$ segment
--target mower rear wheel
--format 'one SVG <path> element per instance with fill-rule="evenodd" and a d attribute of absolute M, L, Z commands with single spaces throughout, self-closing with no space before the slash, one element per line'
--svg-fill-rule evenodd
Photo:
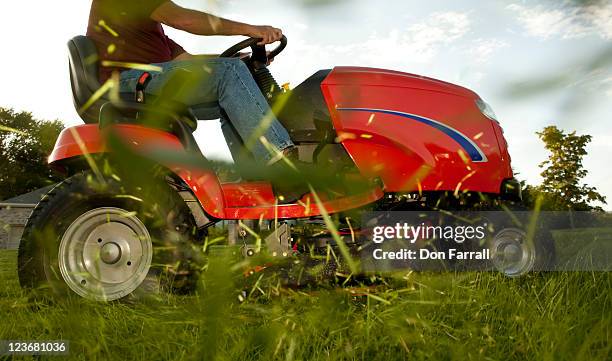
<path fill-rule="evenodd" d="M 54 296 L 77 296 L 96 301 L 109 301 L 157 293 L 162 290 L 184 293 L 193 289 L 197 275 L 194 254 L 191 249 L 191 235 L 195 233 L 195 221 L 181 197 L 162 179 L 154 181 L 144 187 L 126 185 L 111 177 L 101 179 L 88 172 L 83 172 L 69 178 L 52 189 L 39 203 L 28 220 L 19 248 L 18 261 L 19 280 L 22 287 L 47 293 L 51 291 Z"/>

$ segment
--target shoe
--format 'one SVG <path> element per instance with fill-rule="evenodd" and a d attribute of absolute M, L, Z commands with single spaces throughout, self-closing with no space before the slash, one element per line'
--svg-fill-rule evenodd
<path fill-rule="evenodd" d="M 292 146 L 285 149 L 276 157 L 271 160 L 268 164 L 269 169 L 273 179 L 279 181 L 273 181 L 274 192 L 279 199 L 279 204 L 291 204 L 295 203 L 311 190 L 308 185 L 304 180 L 303 173 L 311 164 L 300 161 L 298 147 Z"/>
<path fill-rule="evenodd" d="M 278 199 L 278 204 L 284 205 L 285 204 L 294 204 L 298 202 L 304 195 L 310 193 L 310 189 L 306 186 L 299 186 L 289 187 L 286 189 L 282 189 L 285 187 L 273 185 L 274 192 Z"/>
<path fill-rule="evenodd" d="M 291 204 L 295 203 L 305 195 L 311 192 L 310 185 L 319 192 L 330 194 L 332 198 L 340 196 L 344 196 L 351 193 L 350 189 L 356 185 L 346 181 L 345 177 L 332 169 L 326 168 L 299 160 L 299 156 L 297 147 L 291 147 L 282 151 L 276 160 L 268 166 L 275 194 L 282 197 L 278 204 Z"/>
<path fill-rule="evenodd" d="M 283 157 L 291 162 L 300 162 L 299 157 L 299 152 L 297 147 L 295 146 L 291 146 L 289 147 L 284 149 L 280 152 L 267 163 L 268 166 L 272 166 L 278 163 L 283 163 Z"/>

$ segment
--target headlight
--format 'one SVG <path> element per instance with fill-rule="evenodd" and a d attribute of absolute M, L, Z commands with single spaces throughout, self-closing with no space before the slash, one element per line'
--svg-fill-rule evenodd
<path fill-rule="evenodd" d="M 478 107 L 483 114 L 488 118 L 492 120 L 497 121 L 497 117 L 490 105 L 481 99 L 477 99 L 476 102 L 477 107 Z"/>

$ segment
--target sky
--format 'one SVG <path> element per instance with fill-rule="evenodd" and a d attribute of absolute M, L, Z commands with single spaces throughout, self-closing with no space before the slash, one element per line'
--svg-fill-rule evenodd
<path fill-rule="evenodd" d="M 178 4 L 240 21 L 280 27 L 289 39 L 288 48 L 276 59 L 271 70 L 279 82 L 295 86 L 319 69 L 343 65 L 378 67 L 423 75 L 462 85 L 475 91 L 493 107 L 504 129 L 517 177 L 535 185 L 541 181 L 539 164 L 546 159 L 547 153 L 535 133 L 548 125 L 556 125 L 564 130 L 594 136 L 583 165 L 590 171 L 584 182 L 598 188 L 609 200 L 608 210 L 612 209 L 612 8 L 612 1 L 588 1 L 582 8 L 568 0 L 508 1 L 444 0 L 335 0 L 175 0 Z M 61 119 L 67 126 L 81 123 L 72 103 L 68 72 L 66 42 L 72 37 L 85 32 L 90 4 L 89 0 L 44 1 L 40 0 L 2 0 L 0 4 L 0 37 L 2 53 L 0 57 L 0 106 L 30 111 L 40 119 Z M 200 37 L 167 28 L 166 33 L 192 53 L 220 53 L 242 38 Z M 200 122 L 196 137 L 205 155 L 211 158 L 227 159 L 229 155 L 217 121 Z"/>

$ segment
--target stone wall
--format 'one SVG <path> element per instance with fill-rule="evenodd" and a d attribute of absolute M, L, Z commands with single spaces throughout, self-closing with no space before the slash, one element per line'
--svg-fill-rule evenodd
<path fill-rule="evenodd" d="M 28 218 L 34 207 L 34 205 L 9 205 L 0 203 L 0 249 L 17 249 L 19 244 L 23 230 Z"/>

